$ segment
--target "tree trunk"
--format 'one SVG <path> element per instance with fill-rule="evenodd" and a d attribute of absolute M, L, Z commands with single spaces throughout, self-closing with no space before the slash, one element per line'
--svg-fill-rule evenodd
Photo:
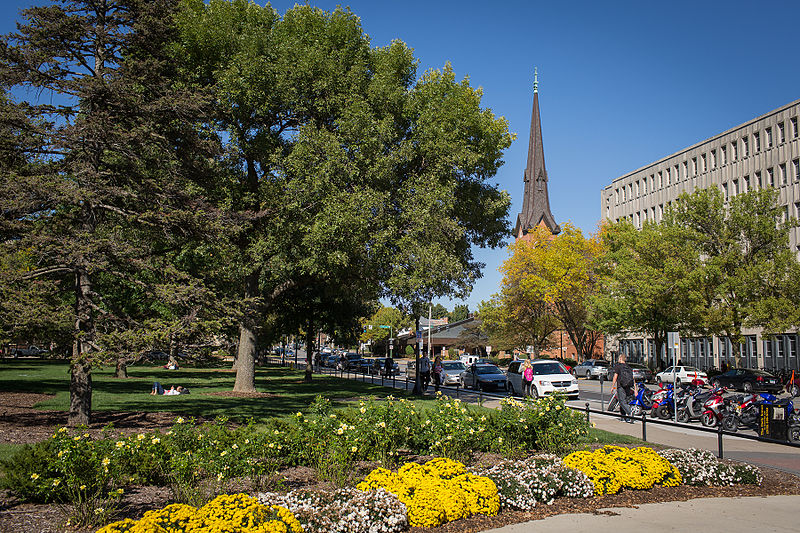
<path fill-rule="evenodd" d="M 304 379 L 304 382 L 310 383 L 312 380 L 313 366 L 314 338 L 315 336 L 313 332 L 313 323 L 310 322 L 306 332 L 306 367 Z"/>
<path fill-rule="evenodd" d="M 727 337 L 730 341 L 733 354 L 734 358 L 734 362 L 735 368 L 741 368 L 741 347 L 740 343 L 735 340 L 733 336 L 729 335 Z M 735 338 L 740 338 L 741 336 L 740 334 Z"/>
<path fill-rule="evenodd" d="M 76 362 L 71 365 L 70 394 L 70 408 L 68 420 L 68 426 L 72 427 L 83 426 L 88 426 L 91 420 L 92 381 L 91 370 L 91 365 L 83 362 Z"/>
<path fill-rule="evenodd" d="M 127 360 L 123 358 L 119 358 L 116 360 L 116 364 L 114 378 L 121 378 L 126 379 L 129 377 L 127 369 Z"/>
<path fill-rule="evenodd" d="M 94 334 L 91 307 L 88 300 L 88 296 L 91 292 L 91 281 L 86 271 L 80 270 L 75 273 L 75 294 L 76 298 L 73 355 L 70 371 L 70 408 L 68 418 L 68 425 L 72 427 L 84 425 L 88 426 L 91 421 L 92 383 L 91 372 L 91 363 L 84 354 L 90 350 L 90 344 L 94 339 Z"/>
<path fill-rule="evenodd" d="M 664 370 L 668 366 L 671 364 L 665 361 L 664 360 L 665 365 L 663 369 L 661 363 L 663 361 L 662 356 L 662 350 L 666 343 L 665 339 L 657 332 L 654 336 L 656 355 L 655 353 L 656 361 L 655 366 L 660 370 L 658 371 Z"/>
<path fill-rule="evenodd" d="M 168 362 L 171 362 L 177 364 L 178 357 L 177 357 L 179 345 L 174 336 L 175 335 L 171 335 L 170 340 L 170 348 L 168 358 Z"/>
<path fill-rule="evenodd" d="M 254 356 L 256 345 L 256 337 L 253 329 L 241 324 L 240 331 L 238 357 L 239 362 L 236 371 L 236 377 L 233 391 L 238 392 L 256 392 L 255 383 L 255 360 Z"/>
<path fill-rule="evenodd" d="M 255 310 L 247 309 L 240 325 L 240 333 L 238 347 L 238 352 L 235 363 L 236 377 L 233 392 L 256 392 L 255 383 L 255 363 L 256 343 L 255 322 L 253 317 Z M 254 272 L 247 277 L 246 282 L 245 294 L 246 298 L 252 298 L 257 295 L 258 287 L 258 272 Z"/>

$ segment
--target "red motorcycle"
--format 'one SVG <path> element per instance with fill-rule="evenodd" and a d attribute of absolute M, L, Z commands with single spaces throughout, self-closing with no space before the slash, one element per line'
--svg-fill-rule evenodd
<path fill-rule="evenodd" d="M 735 410 L 730 400 L 723 397 L 725 389 L 722 387 L 713 388 L 711 395 L 704 405 L 704 409 L 701 418 L 701 423 L 707 427 L 714 427 L 721 423 L 723 429 L 733 432 L 738 431 L 738 420 L 736 416 Z"/>
<path fill-rule="evenodd" d="M 655 417 L 658 410 L 659 405 L 666 399 L 668 393 L 672 388 L 672 384 L 666 384 L 662 383 L 658 391 L 654 392 L 652 396 L 652 410 L 650 411 L 652 416 Z"/>

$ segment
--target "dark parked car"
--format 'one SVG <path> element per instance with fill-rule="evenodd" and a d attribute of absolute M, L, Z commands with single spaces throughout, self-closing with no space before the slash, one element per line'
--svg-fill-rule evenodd
<path fill-rule="evenodd" d="M 712 384 L 749 392 L 756 391 L 766 391 L 774 393 L 780 393 L 783 387 L 778 378 L 766 371 L 754 369 L 732 369 L 716 376 L 712 380 Z"/>
<path fill-rule="evenodd" d="M 370 374 L 374 361 L 373 359 L 361 358 L 352 364 L 354 368 L 355 372 L 365 374 Z"/>
<path fill-rule="evenodd" d="M 362 358 L 359 353 L 351 352 L 347 352 L 341 356 L 339 366 L 346 370 L 355 371 L 360 364 L 359 362 Z"/>
<path fill-rule="evenodd" d="M 462 374 L 463 386 L 483 390 L 497 390 L 508 391 L 508 380 L 506 375 L 496 366 L 492 364 L 476 364 L 478 363 L 469 366 L 467 370 Z"/>
<path fill-rule="evenodd" d="M 636 363 L 628 363 L 631 368 L 633 372 L 633 377 L 636 382 L 650 383 L 654 381 L 654 377 L 651 370 L 646 366 L 642 364 Z"/>
<path fill-rule="evenodd" d="M 385 363 L 387 358 L 384 357 L 374 358 L 370 372 L 375 375 L 386 375 Z M 399 364 L 395 361 L 393 361 L 392 369 L 390 375 L 398 376 L 400 372 Z"/>

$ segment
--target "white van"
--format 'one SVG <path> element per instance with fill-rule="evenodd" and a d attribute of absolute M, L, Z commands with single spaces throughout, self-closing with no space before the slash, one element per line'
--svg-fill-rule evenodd
<path fill-rule="evenodd" d="M 460 357 L 460 361 L 462 362 L 468 367 L 473 364 L 477 362 L 481 357 L 478 355 L 461 355 Z"/>

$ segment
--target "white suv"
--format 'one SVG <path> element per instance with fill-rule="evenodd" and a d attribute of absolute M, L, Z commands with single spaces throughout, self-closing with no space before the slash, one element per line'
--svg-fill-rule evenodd
<path fill-rule="evenodd" d="M 536 398 L 556 392 L 563 393 L 571 399 L 578 399 L 579 390 L 577 378 L 573 377 L 559 361 L 545 359 L 532 361 L 533 373 L 533 381 L 531 389 L 531 397 Z M 522 361 L 513 361 L 509 366 L 507 374 L 512 395 L 522 396 L 523 392 L 522 375 Z"/>

